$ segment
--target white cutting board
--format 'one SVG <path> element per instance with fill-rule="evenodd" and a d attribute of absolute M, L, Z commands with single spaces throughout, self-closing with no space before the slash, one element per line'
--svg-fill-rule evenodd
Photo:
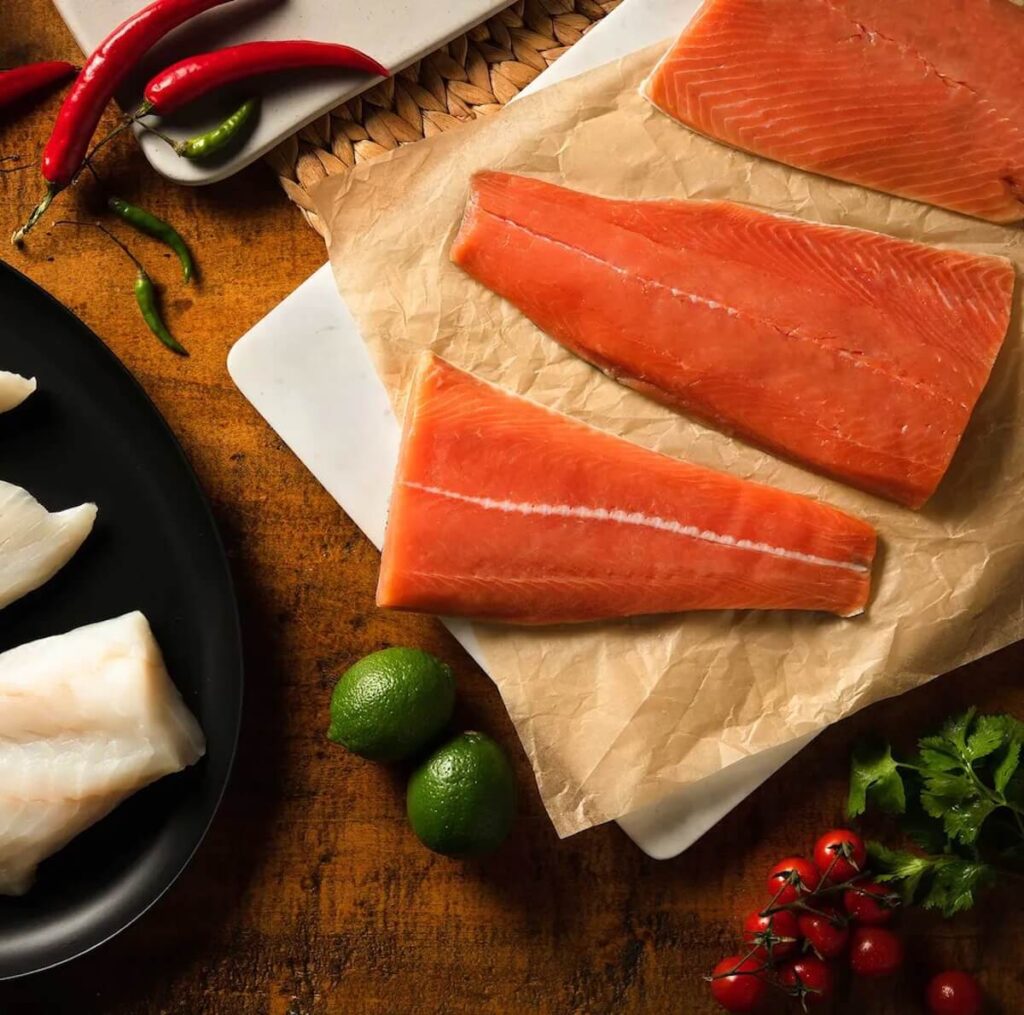
<path fill-rule="evenodd" d="M 352 317 L 338 295 L 329 265 L 325 265 L 251 330 L 231 350 L 227 366 L 238 387 L 378 548 L 382 545 L 392 477 L 398 454 L 399 426 Z M 736 762 L 720 772 L 618 821 L 640 848 L 654 858 L 668 858 L 685 850 L 809 741 L 805 738 Z M 531 84 L 530 90 L 544 87 L 677 33 L 699 6 L 699 0 L 627 0 Z M 469 623 L 450 619 L 446 623 L 468 652 L 484 665 Z"/>
<path fill-rule="evenodd" d="M 124 106 L 135 103 L 143 86 L 152 74 L 183 56 L 241 42 L 272 39 L 309 39 L 347 44 L 367 52 L 391 70 L 398 70 L 467 30 L 507 4 L 507 0 L 236 0 L 188 22 L 146 57 L 133 83 L 120 97 Z M 377 81 L 365 74 L 317 71 L 278 75 L 254 85 L 233 85 L 231 95 L 196 104 L 166 125 L 168 134 L 185 138 L 213 126 L 248 94 L 264 95 L 257 125 L 242 147 L 227 159 L 204 166 L 179 157 L 163 142 L 150 134 L 139 138 L 150 164 L 169 179 L 192 186 L 214 182 L 237 172 L 308 123 Z M 53 0 L 83 52 L 90 53 L 115 26 L 143 6 L 146 0 Z"/>

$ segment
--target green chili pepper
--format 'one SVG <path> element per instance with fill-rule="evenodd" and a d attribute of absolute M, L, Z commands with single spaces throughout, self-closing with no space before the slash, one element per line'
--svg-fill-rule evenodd
<path fill-rule="evenodd" d="M 155 287 L 152 281 L 141 266 L 139 266 L 133 288 L 137 304 L 145 321 L 154 335 L 167 347 L 180 355 L 188 356 L 188 352 L 171 334 L 167 328 L 159 312 Z"/>
<path fill-rule="evenodd" d="M 224 149 L 243 131 L 257 110 L 259 103 L 257 98 L 250 98 L 220 124 L 209 131 L 184 141 L 174 143 L 173 146 L 178 155 L 190 159 L 204 159 Z"/>
<path fill-rule="evenodd" d="M 120 198 L 112 196 L 107 199 L 107 206 L 123 220 L 138 230 L 166 244 L 176 253 L 181 264 L 185 284 L 190 281 L 194 273 L 194 262 L 190 251 L 181 235 L 168 223 L 149 212 Z"/>
<path fill-rule="evenodd" d="M 100 223 L 74 220 L 60 220 L 55 224 L 90 227 L 98 229 L 117 245 L 134 264 L 137 272 L 133 287 L 135 298 L 141 314 L 152 333 L 167 347 L 180 355 L 189 356 L 187 350 L 171 335 L 160 314 L 155 286 L 138 259 L 121 240 Z"/>

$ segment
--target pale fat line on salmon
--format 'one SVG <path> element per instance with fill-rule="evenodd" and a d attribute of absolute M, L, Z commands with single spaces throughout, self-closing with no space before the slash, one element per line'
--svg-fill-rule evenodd
<path fill-rule="evenodd" d="M 770 556 L 822 566 L 839 568 L 857 573 L 870 573 L 870 567 L 852 562 L 838 561 L 794 550 L 705 530 L 670 519 L 617 509 L 597 508 L 576 505 L 518 502 L 471 495 L 411 481 L 404 481 L 403 485 L 408 488 L 492 510 L 525 515 L 538 515 L 613 522 L 659 530 L 732 548 L 759 552 Z"/>
<path fill-rule="evenodd" d="M 867 360 L 848 350 L 833 346 L 797 329 L 790 329 L 775 323 L 767 318 L 676 287 L 628 270 L 590 252 L 539 232 L 504 216 L 482 209 L 478 210 L 512 228 L 599 265 L 625 278 L 635 279 L 644 285 L 665 291 L 694 305 L 703 306 L 713 311 L 723 312 L 731 317 L 761 324 L 788 338 L 809 343 L 817 349 L 828 352 L 857 368 L 871 370 L 896 383 L 918 390 L 922 390 L 935 397 L 967 409 L 964 403 L 960 403 L 926 383 L 895 373 L 880 361 Z M 475 195 L 471 200 L 478 207 Z M 841 435 L 846 441 L 851 438 Z"/>

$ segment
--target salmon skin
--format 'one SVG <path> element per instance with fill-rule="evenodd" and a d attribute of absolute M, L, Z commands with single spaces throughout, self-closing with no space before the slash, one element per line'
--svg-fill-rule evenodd
<path fill-rule="evenodd" d="M 945 474 L 1009 326 L 1014 268 L 1003 258 L 933 248 L 862 230 L 812 224 L 727 202 L 621 201 L 593 197 L 530 178 L 486 172 L 474 177 L 464 221 L 451 251 L 452 260 L 480 282 L 510 301 L 552 337 L 621 382 L 725 431 L 863 489 L 914 508 L 923 505 Z"/>
<path fill-rule="evenodd" d="M 506 392 L 427 354 L 419 365 L 409 397 L 382 558 L 376 602 L 383 607 L 525 624 L 566 623 L 679 611 L 746 608 L 826 611 L 848 617 L 864 610 L 877 536 L 870 525 L 825 504 L 685 463 L 645 449 Z"/>
<path fill-rule="evenodd" d="M 708 0 L 643 86 L 644 95 L 658 108 L 698 132 L 721 142 L 795 167 L 999 223 L 1013 223 L 1024 219 L 1024 131 L 1021 68 L 1024 64 L 1024 11 L 1005 0 L 826 0 Z"/>

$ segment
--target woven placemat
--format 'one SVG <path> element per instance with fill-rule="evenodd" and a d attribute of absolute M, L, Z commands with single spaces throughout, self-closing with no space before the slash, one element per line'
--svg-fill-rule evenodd
<path fill-rule="evenodd" d="M 389 79 L 322 116 L 266 156 L 289 198 L 297 204 L 312 227 L 324 232 L 308 197 L 309 188 L 327 175 L 344 172 L 360 162 L 371 160 L 397 147 L 458 127 L 499 110 L 600 20 L 617 7 L 621 0 L 518 0 L 507 9 Z"/>

